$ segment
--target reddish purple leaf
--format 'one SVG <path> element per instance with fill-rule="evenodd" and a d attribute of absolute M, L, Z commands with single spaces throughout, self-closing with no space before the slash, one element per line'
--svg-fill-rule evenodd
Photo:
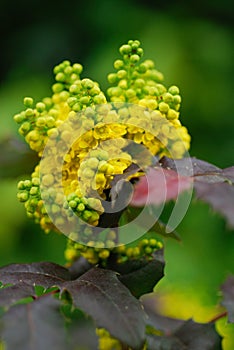
<path fill-rule="evenodd" d="M 222 214 L 227 220 L 230 226 L 234 228 L 234 187 L 229 185 L 228 183 L 206 183 L 198 181 L 194 182 L 196 194 L 198 199 L 201 199 L 208 203 L 212 206 L 214 210 Z"/>
<path fill-rule="evenodd" d="M 215 329 L 215 326 L 213 322 L 204 324 L 197 323 L 191 320 L 185 321 L 166 317 L 157 313 L 157 296 L 152 294 L 144 297 L 142 301 L 145 310 L 148 316 L 147 320 L 147 324 L 156 329 L 162 332 L 162 335 L 157 335 L 153 332 L 148 331 L 147 340 L 147 349 L 152 350 L 158 349 L 163 350 L 221 350 L 221 338 Z"/>
<path fill-rule="evenodd" d="M 172 199 L 176 199 L 180 193 L 191 188 L 192 178 L 179 175 L 173 170 L 168 169 L 164 169 L 157 167 L 159 168 L 150 168 L 146 176 L 141 177 L 138 183 L 136 184 L 131 202 L 131 205 L 136 206 L 141 206 L 153 204 L 157 205 L 163 203 Z"/>
<path fill-rule="evenodd" d="M 0 329 L 0 338 L 6 342 L 7 346 L 7 350 L 34 350 L 51 349 L 61 350 L 68 349 L 66 335 L 64 325 L 64 321 L 60 313 L 60 301 L 55 299 L 50 295 L 48 295 L 40 298 L 31 303 L 20 305 L 16 305 L 10 308 L 8 312 L 3 315 L 2 320 L 2 326 Z"/>
<path fill-rule="evenodd" d="M 145 315 L 143 310 L 141 304 L 119 280 L 115 271 L 97 268 L 93 268 L 75 280 L 64 283 L 61 289 L 61 293 L 65 291 L 69 292 L 72 298 L 74 306 L 80 309 L 92 317 L 96 323 L 98 327 L 105 328 L 115 337 L 135 350 L 141 350 L 145 339 Z"/>
<path fill-rule="evenodd" d="M 180 175 L 187 177 L 189 176 L 193 179 L 194 183 L 195 194 L 197 198 L 206 202 L 212 206 L 214 210 L 223 215 L 226 219 L 230 227 L 234 229 L 234 166 L 225 169 L 221 169 L 216 166 L 195 158 L 187 158 L 174 160 L 166 157 L 163 157 L 159 162 L 163 169 L 176 171 Z"/>
<path fill-rule="evenodd" d="M 2 288 L 0 290 L 0 306 L 6 307 L 11 305 L 15 303 L 19 300 L 25 298 L 36 295 L 34 287 L 24 282 L 20 282 L 16 284 L 8 287 Z"/>
<path fill-rule="evenodd" d="M 164 158 L 160 159 L 159 164 L 165 169 L 170 169 L 175 171 L 179 174 L 183 176 L 194 176 L 202 174 L 216 174 L 223 170 L 214 165 L 202 160 L 195 158 L 196 157 L 177 159 L 173 159 L 166 157 L 162 157 Z"/>
<path fill-rule="evenodd" d="M 38 263 L 24 264 L 13 264 L 1 267 L 0 270 L 0 280 L 4 285 L 9 283 L 14 285 L 20 283 L 24 282 L 30 285 L 39 285 L 48 288 L 54 286 L 60 286 L 63 282 L 71 279 L 70 271 L 64 267 L 54 263 L 48 262 L 36 262 Z"/>

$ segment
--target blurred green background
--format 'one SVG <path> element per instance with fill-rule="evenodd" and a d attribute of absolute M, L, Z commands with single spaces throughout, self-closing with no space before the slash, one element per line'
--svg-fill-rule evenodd
<path fill-rule="evenodd" d="M 24 107 L 22 101 L 24 96 L 31 96 L 37 100 L 50 94 L 50 88 L 53 81 L 52 67 L 65 59 L 81 63 L 84 67 L 83 77 L 89 77 L 99 82 L 104 91 L 107 86 L 106 75 L 112 71 L 113 60 L 118 57 L 118 47 L 129 39 L 139 39 L 142 43 L 146 58 L 154 59 L 158 69 L 164 73 L 166 85 L 176 84 L 180 87 L 183 100 L 181 114 L 181 120 L 188 128 L 192 137 L 191 155 L 211 162 L 221 167 L 227 167 L 234 164 L 234 100 L 233 96 L 234 66 L 234 6 L 230 0 L 184 1 L 159 1 L 110 0 L 62 1 L 50 2 L 43 0 L 28 1 L 23 0 L 12 3 L 2 0 L 0 7 L 1 54 L 0 59 L 0 141 L 1 147 L 0 160 L 1 172 L 0 191 L 1 195 L 0 208 L 0 265 L 15 262 L 27 262 L 39 260 L 50 260 L 59 263 L 64 263 L 63 251 L 65 246 L 65 237 L 52 234 L 46 235 L 27 218 L 23 207 L 16 199 L 16 181 L 31 171 L 33 164 L 33 157 L 30 153 L 24 162 L 15 150 L 19 151 L 17 141 L 17 127 L 11 118 Z M 158 290 L 189 289 L 206 298 L 207 302 L 213 304 L 219 299 L 218 288 L 228 273 L 234 273 L 234 231 L 228 230 L 226 223 L 206 205 L 194 201 L 178 230 L 182 237 L 182 243 L 167 240 L 165 253 L 167 261 L 166 277 L 159 286 Z"/>

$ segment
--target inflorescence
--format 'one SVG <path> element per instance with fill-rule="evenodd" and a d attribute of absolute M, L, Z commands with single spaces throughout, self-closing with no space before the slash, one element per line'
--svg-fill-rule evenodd
<path fill-rule="evenodd" d="M 121 59 L 117 59 L 114 63 L 115 72 L 108 75 L 110 86 L 105 94 L 97 83 L 87 78 L 81 78 L 82 67 L 79 63 L 72 64 L 67 60 L 54 67 L 55 81 L 52 87 L 52 97 L 47 97 L 36 103 L 29 96 L 24 99 L 25 110 L 13 117 L 19 125 L 19 132 L 32 149 L 38 153 L 39 157 L 43 157 L 43 152 L 49 140 L 56 140 L 59 148 L 64 142 L 69 144 L 73 130 L 72 123 L 75 123 L 77 129 L 82 130 L 82 134 L 71 146 L 69 150 L 63 157 L 62 180 L 66 199 L 53 187 L 56 181 L 52 168 L 45 173 L 37 165 L 30 179 L 18 182 L 18 199 L 25 204 L 27 215 L 39 223 L 46 233 L 52 230 L 59 231 L 56 226 L 64 220 L 58 204 L 62 202 L 64 212 L 77 215 L 81 219 L 80 232 L 71 232 L 65 254 L 69 261 L 75 260 L 81 255 L 93 263 L 106 261 L 111 254 L 115 254 L 120 262 L 146 255 L 150 257 L 153 251 L 162 247 L 161 242 L 154 238 L 143 238 L 134 245 L 123 245 L 118 240 L 118 232 L 110 227 L 105 242 L 98 242 L 94 237 L 93 227 L 98 227 L 105 210 L 104 201 L 111 201 L 111 189 L 116 176 L 125 173 L 133 163 L 137 163 L 137 158 L 128 146 L 130 141 L 146 147 L 153 156 L 168 155 L 168 148 L 174 158 L 180 158 L 189 147 L 190 137 L 186 128 L 179 122 L 179 113 L 181 98 L 177 85 L 166 88 L 163 84 L 163 74 L 157 70 L 152 60 L 142 60 L 143 52 L 139 41 L 129 40 L 127 44 L 120 46 Z M 41 193 L 42 184 L 47 191 L 45 195 L 50 204 L 50 210 L 55 218 L 53 222 L 47 212 Z M 139 177 L 151 163 L 153 159 L 145 159 L 143 166 L 133 175 L 129 176 L 128 180 Z M 79 236 L 85 237 L 85 244 Z M 67 125 L 61 131 L 61 125 Z"/>

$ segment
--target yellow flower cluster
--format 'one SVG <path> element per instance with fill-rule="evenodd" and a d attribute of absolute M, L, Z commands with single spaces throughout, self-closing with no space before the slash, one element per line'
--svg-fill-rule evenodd
<path fill-rule="evenodd" d="M 102 350 L 121 350 L 122 348 L 122 347 L 119 341 L 111 336 L 108 331 L 107 331 L 103 328 L 99 328 L 101 329 L 96 329 L 96 333 L 99 339 L 99 349 Z"/>
<path fill-rule="evenodd" d="M 107 259 L 113 250 L 121 257 L 134 258 L 148 253 L 142 244 L 132 248 L 121 245 L 114 231 L 110 230 L 107 236 L 105 245 L 94 236 L 93 227 L 98 227 L 101 216 L 105 214 L 104 201 L 110 201 L 112 184 L 116 176 L 124 174 L 132 164 L 140 164 L 140 171 L 127 178 L 136 177 L 152 164 L 153 157 L 167 155 L 178 159 L 189 149 L 190 137 L 186 128 L 182 126 L 178 118 L 181 100 L 178 87 L 172 86 L 168 89 L 162 84 L 163 75 L 155 69 L 153 61 L 147 60 L 140 63 L 143 52 L 139 42 L 130 40 L 126 45 L 121 46 L 120 51 L 122 58 L 113 62 L 116 72 L 108 75 L 108 79 L 112 86 L 106 91 L 111 103 L 107 103 L 107 99 L 97 83 L 89 79 L 81 79 L 82 66 L 76 63 L 72 65 L 69 61 L 65 61 L 54 68 L 56 82 L 52 87 L 52 95 L 35 104 L 32 98 L 26 97 L 24 101 L 26 109 L 13 118 L 20 125 L 19 132 L 34 151 L 43 159 L 49 140 L 53 141 L 59 153 L 52 147 L 45 167 L 37 166 L 30 180 L 21 181 L 18 186 L 18 199 L 25 203 L 27 214 L 38 222 L 45 231 L 59 230 L 55 228 L 65 222 L 65 217 L 75 215 L 81 218 L 79 232 L 69 232 L 70 239 L 66 253 L 67 260 L 72 260 L 83 254 L 91 262 Z M 62 182 L 65 198 L 56 188 L 57 181 L 53 160 L 62 156 Z M 132 146 L 133 142 L 149 150 L 147 156 Z M 149 256 L 152 252 L 152 244 L 148 243 Z M 160 248 L 160 242 L 153 243 L 154 248 Z M 74 134 L 80 135 L 74 140 Z M 80 240 L 85 245 L 76 242 Z M 115 248 L 116 242 L 119 247 Z"/>
<path fill-rule="evenodd" d="M 114 241 L 116 238 L 116 234 L 114 230 L 110 230 L 108 233 L 107 241 L 105 241 L 105 246 L 103 242 L 98 243 L 90 241 L 88 245 L 83 245 L 79 243 L 74 242 L 73 240 L 69 240 L 67 248 L 65 254 L 66 259 L 69 261 L 75 261 L 81 256 L 85 257 L 90 263 L 95 264 L 100 261 L 104 261 L 109 258 L 110 254 L 118 256 L 117 263 L 123 263 L 130 259 L 135 259 L 144 256 L 150 258 L 153 252 L 158 249 L 161 249 L 163 246 L 161 242 L 154 238 L 147 239 L 147 238 L 142 239 L 136 243 L 134 243 L 134 246 L 126 245 L 120 245 L 115 248 Z"/>

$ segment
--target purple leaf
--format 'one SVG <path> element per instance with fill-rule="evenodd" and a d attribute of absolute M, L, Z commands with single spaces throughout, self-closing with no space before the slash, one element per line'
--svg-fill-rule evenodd
<path fill-rule="evenodd" d="M 216 211 L 223 215 L 226 219 L 230 227 L 234 229 L 234 166 L 225 169 L 221 169 L 216 166 L 195 158 L 187 158 L 175 160 L 165 157 L 163 157 L 160 161 L 161 166 L 166 169 L 170 169 L 178 172 L 179 175 L 192 178 L 195 191 L 195 195 L 197 198 L 206 202 Z M 190 167 L 187 165 L 190 164 Z"/>
<path fill-rule="evenodd" d="M 126 344 L 135 350 L 142 349 L 145 333 L 145 323 L 144 316 L 145 316 L 140 303 L 118 279 L 115 272 L 98 268 L 93 268 L 74 281 L 64 283 L 61 291 L 68 291 L 71 295 L 74 305 L 84 311 L 94 319 L 98 327 L 104 328 L 108 330 L 112 336 L 119 339 L 122 343 Z"/>
<path fill-rule="evenodd" d="M 67 349 L 66 337 L 63 318 L 61 316 L 59 308 L 60 306 L 60 302 L 52 297 L 50 294 L 31 303 L 13 306 L 2 318 L 3 327 L 0 335 L 7 345 L 7 350 L 38 350 L 51 349 L 62 350 Z"/>
<path fill-rule="evenodd" d="M 5 266 L 0 269 L 0 280 L 4 285 L 9 283 L 14 285 L 20 283 L 24 282 L 31 285 L 35 286 L 36 285 L 40 285 L 46 288 L 54 286 L 60 286 L 63 282 L 71 279 L 70 272 L 65 268 L 57 264 L 52 263 L 48 262 L 38 262 L 40 263 L 24 264 L 13 264 Z"/>
<path fill-rule="evenodd" d="M 23 282 L 8 287 L 0 289 L 0 306 L 5 306 L 3 307 L 9 306 L 15 303 L 21 299 L 32 296 L 35 296 L 35 291 L 33 286 Z"/>
<path fill-rule="evenodd" d="M 149 350 L 159 349 L 164 350 L 221 350 L 221 339 L 217 332 L 216 332 L 214 323 L 209 323 L 203 324 L 197 323 L 191 320 L 185 321 L 167 317 L 157 314 L 157 298 L 153 293 L 149 296 L 145 296 L 142 300 L 143 305 L 148 317 L 147 320 L 147 324 L 157 330 L 162 331 L 162 336 L 155 335 L 156 332 L 148 331 L 147 341 Z"/>
<path fill-rule="evenodd" d="M 164 275 L 164 268 L 165 264 L 160 257 L 157 256 L 162 252 L 157 251 L 154 256 L 152 260 L 148 261 L 145 259 L 135 261 L 133 260 L 126 263 L 129 270 L 129 265 L 132 267 L 130 271 L 126 273 L 121 274 L 118 278 L 131 292 L 138 299 L 141 295 L 152 292 L 155 286 L 161 279 Z"/>
<path fill-rule="evenodd" d="M 216 173 L 220 171 L 221 169 L 216 166 L 209 163 L 205 161 L 192 157 L 191 158 L 173 159 L 166 157 L 164 157 L 160 159 L 159 164 L 165 169 L 170 169 L 175 171 L 179 174 L 183 176 L 190 176 L 202 174 L 207 173 Z"/>
<path fill-rule="evenodd" d="M 197 198 L 202 200 L 206 202 L 212 206 L 214 210 L 222 214 L 227 220 L 230 226 L 234 228 L 234 186 L 231 186 L 227 183 L 206 183 L 198 181 L 194 183 Z"/>

